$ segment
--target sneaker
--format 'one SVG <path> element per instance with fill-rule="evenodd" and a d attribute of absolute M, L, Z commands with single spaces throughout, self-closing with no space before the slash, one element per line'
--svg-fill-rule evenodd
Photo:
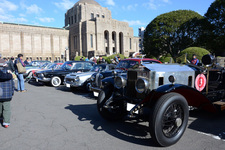
<path fill-rule="evenodd" d="M 10 126 L 8 125 L 4 125 L 5 128 L 8 128 Z"/>
<path fill-rule="evenodd" d="M 22 92 L 27 92 L 27 90 L 21 90 L 23 91 L 19 91 Z"/>

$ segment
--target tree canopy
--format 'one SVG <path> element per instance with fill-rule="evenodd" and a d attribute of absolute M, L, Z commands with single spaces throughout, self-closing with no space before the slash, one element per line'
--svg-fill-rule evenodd
<path fill-rule="evenodd" d="M 215 0 L 210 6 L 208 9 L 207 14 L 206 12 L 205 17 L 211 25 L 208 31 L 207 31 L 209 35 L 206 42 L 207 47 L 217 54 L 221 54 L 222 53 L 225 51 L 225 0 Z"/>
<path fill-rule="evenodd" d="M 149 57 L 153 56 L 157 58 L 160 56 L 166 55 L 168 53 L 172 56 L 175 61 L 177 56 L 183 49 L 184 49 L 191 46 L 194 46 L 198 34 L 196 34 L 197 28 L 187 28 L 191 25 L 196 27 L 199 23 L 199 27 L 201 27 L 200 23 L 203 18 L 204 20 L 204 17 L 200 15 L 196 12 L 189 10 L 176 10 L 178 11 L 174 11 L 157 16 L 153 21 L 149 23 L 146 29 L 144 36 L 144 52 Z"/>

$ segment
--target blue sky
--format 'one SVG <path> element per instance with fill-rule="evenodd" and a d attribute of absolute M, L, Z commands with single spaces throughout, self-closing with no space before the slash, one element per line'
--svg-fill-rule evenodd
<path fill-rule="evenodd" d="M 195 11 L 202 15 L 206 13 L 209 7 L 215 0 L 96 0 L 101 6 L 106 7 L 111 10 L 112 14 L 112 18 L 120 21 L 124 21 L 128 22 L 130 26 L 134 28 L 134 35 L 137 36 L 139 27 L 145 27 L 156 17 L 161 14 L 176 10 L 184 9 L 191 10 Z M 0 21 L 14 23 L 19 23 L 24 24 L 45 26 L 52 27 L 57 27 L 62 28 L 64 25 L 64 17 L 66 10 L 72 7 L 78 0 L 0 0 Z"/>

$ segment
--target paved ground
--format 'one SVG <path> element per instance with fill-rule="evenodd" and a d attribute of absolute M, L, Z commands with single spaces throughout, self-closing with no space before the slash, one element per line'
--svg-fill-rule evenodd
<path fill-rule="evenodd" d="M 188 127 L 185 133 L 179 142 L 171 147 L 163 148 L 157 147 L 152 140 L 148 132 L 147 123 L 145 122 L 126 121 L 113 123 L 107 122 L 100 117 L 96 109 L 96 101 L 91 94 L 80 90 L 73 92 L 63 86 L 58 88 L 28 84 L 25 85 L 29 92 L 23 93 L 16 93 L 11 103 L 12 109 L 11 126 L 6 129 L 0 126 L 0 150 L 70 150 L 74 149 L 83 150 L 127 150 L 146 149 L 193 150 L 218 150 L 225 149 L 225 115 L 217 116 L 207 113 L 199 111 L 191 112 Z"/>

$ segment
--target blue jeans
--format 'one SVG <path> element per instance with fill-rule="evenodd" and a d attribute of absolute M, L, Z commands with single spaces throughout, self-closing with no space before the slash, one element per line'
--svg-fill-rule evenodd
<path fill-rule="evenodd" d="M 24 79 L 23 74 L 21 74 L 17 73 L 18 83 L 17 91 L 18 89 L 18 91 L 22 91 L 25 90 L 24 85 Z"/>

